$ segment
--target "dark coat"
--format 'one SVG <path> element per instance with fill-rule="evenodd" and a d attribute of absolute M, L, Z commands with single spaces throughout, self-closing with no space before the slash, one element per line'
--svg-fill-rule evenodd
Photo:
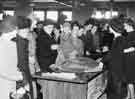
<path fill-rule="evenodd" d="M 109 68 L 108 66 L 109 71 L 115 73 L 119 79 L 119 80 L 123 80 L 121 79 L 125 78 L 125 72 L 124 74 L 125 70 L 124 64 L 124 60 L 123 55 L 124 57 L 123 51 L 124 47 L 125 39 L 124 37 L 120 37 L 116 38 L 114 41 L 113 39 L 112 49 L 109 53 L 104 56 L 102 62 L 106 64 L 107 62 L 109 64 Z"/>
<path fill-rule="evenodd" d="M 21 72 L 23 72 L 27 80 L 30 80 L 31 78 L 31 76 L 29 66 L 28 51 L 28 44 L 29 46 L 28 42 L 30 42 L 28 40 L 23 38 L 18 35 L 17 36 L 17 44 L 18 58 L 18 67 Z"/>
<path fill-rule="evenodd" d="M 98 34 L 94 35 L 93 36 L 89 30 L 85 35 L 83 35 L 80 37 L 79 38 L 83 41 L 84 47 L 84 56 L 89 57 L 93 59 L 97 59 L 97 58 L 101 57 L 100 53 L 96 52 L 96 49 L 99 49 L 99 44 L 100 46 L 99 41 L 100 39 Z M 91 55 L 86 55 L 86 52 L 89 52 L 90 54 Z"/>
<path fill-rule="evenodd" d="M 55 63 L 55 62 L 57 55 L 57 51 L 55 50 L 51 50 L 51 46 L 54 44 L 56 44 L 55 40 L 53 38 L 43 31 L 42 34 L 41 32 L 37 39 L 37 43 L 35 44 L 37 44 L 36 48 L 37 46 L 36 53 L 37 59 L 41 69 L 41 71 L 51 71 L 49 68 L 50 65 Z"/>
<path fill-rule="evenodd" d="M 114 40 L 113 41 L 112 47 L 111 51 L 104 56 L 102 62 L 109 67 L 107 68 L 109 72 L 108 73 L 108 84 L 107 89 L 109 93 L 112 92 L 110 93 L 115 95 L 113 96 L 116 96 L 115 99 L 122 99 L 126 96 L 127 96 L 126 83 L 125 69 L 124 60 L 124 55 L 123 51 L 125 42 L 125 37 L 121 37 L 123 36 L 119 37 Z M 112 98 L 109 99 L 114 99 L 114 97 Z"/>
<path fill-rule="evenodd" d="M 109 31 L 102 31 L 103 34 L 102 39 L 101 46 L 108 46 L 109 48 L 110 49 L 111 49 L 114 36 L 113 34 L 109 33 Z"/>
<path fill-rule="evenodd" d="M 23 82 L 21 83 L 27 84 L 25 83 L 29 83 L 30 87 L 30 94 L 32 99 L 33 99 L 33 92 L 32 81 L 32 77 L 30 72 L 29 63 L 29 57 L 28 53 L 29 55 L 28 51 L 29 41 L 27 39 L 20 37 L 22 36 L 17 35 L 16 41 L 17 45 L 17 49 L 18 59 L 18 67 L 19 69 L 22 73 L 24 78 L 23 77 Z"/>
<path fill-rule="evenodd" d="M 127 82 L 130 83 L 134 83 L 135 81 L 135 77 L 132 75 L 135 75 L 135 51 L 127 53 L 124 54 L 125 58 L 125 64 L 126 72 Z M 135 49 L 135 32 L 128 33 L 128 36 L 126 38 L 125 49 L 132 47 L 134 47 Z"/>

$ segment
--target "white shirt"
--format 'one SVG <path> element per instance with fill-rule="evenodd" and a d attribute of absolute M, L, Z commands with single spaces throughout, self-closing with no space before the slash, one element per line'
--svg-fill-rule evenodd
<path fill-rule="evenodd" d="M 17 71 L 17 53 L 16 42 L 14 42 L 10 40 L 11 38 L 14 34 L 12 36 L 9 32 L 8 34 L 3 34 L 0 38 L 0 75 L 4 76 L 12 80 L 16 80 L 20 78 L 21 74 L 21 73 Z"/>

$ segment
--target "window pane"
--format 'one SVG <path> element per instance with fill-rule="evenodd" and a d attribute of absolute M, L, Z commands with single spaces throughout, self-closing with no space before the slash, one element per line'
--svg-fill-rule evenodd
<path fill-rule="evenodd" d="M 118 16 L 118 12 L 117 11 L 113 11 L 112 14 L 112 16 Z"/>
<path fill-rule="evenodd" d="M 33 12 L 35 17 L 39 19 L 40 21 L 44 21 L 45 16 L 44 11 L 35 11 Z"/>
<path fill-rule="evenodd" d="M 67 21 L 72 21 L 72 11 L 63 11 L 62 13 L 68 17 L 64 20 Z"/>
<path fill-rule="evenodd" d="M 47 19 L 50 19 L 56 21 L 58 20 L 58 11 L 47 11 Z"/>
<path fill-rule="evenodd" d="M 14 15 L 14 11 L 10 10 L 6 10 L 3 12 L 7 15 L 15 16 Z"/>
<path fill-rule="evenodd" d="M 110 19 L 112 17 L 118 16 L 118 12 L 116 11 L 112 11 L 112 15 L 111 16 L 111 11 L 106 11 L 105 14 L 105 19 Z"/>
<path fill-rule="evenodd" d="M 3 20 L 3 13 L 0 13 L 0 21 Z"/>
<path fill-rule="evenodd" d="M 105 14 L 105 19 L 110 19 L 111 17 L 111 12 L 110 11 L 106 11 Z"/>

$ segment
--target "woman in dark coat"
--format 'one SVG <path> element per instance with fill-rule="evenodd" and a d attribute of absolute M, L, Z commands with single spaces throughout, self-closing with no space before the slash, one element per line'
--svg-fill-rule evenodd
<path fill-rule="evenodd" d="M 49 20 L 45 20 L 47 21 L 45 22 L 43 28 L 45 30 L 41 32 L 37 39 L 37 43 L 36 43 L 37 45 L 36 54 L 39 65 L 42 72 L 52 72 L 50 68 L 48 67 L 52 64 L 54 64 L 57 56 L 57 48 L 54 47 L 57 47 L 55 39 L 51 36 L 51 32 L 52 34 L 54 24 L 53 21 Z"/>
<path fill-rule="evenodd" d="M 123 35 L 122 37 L 123 30 L 124 32 L 123 24 L 117 19 L 113 19 L 110 24 L 110 28 L 109 26 L 110 33 L 113 33 L 114 34 L 114 38 L 111 51 L 106 55 L 104 56 L 102 62 L 106 65 L 107 63 L 108 67 L 108 72 L 109 70 L 108 75 L 108 96 L 112 96 L 110 97 L 108 98 L 110 99 L 121 99 L 125 97 L 126 96 L 126 92 L 125 90 L 121 90 L 123 82 L 125 82 L 125 77 L 124 70 L 125 72 L 123 57 L 124 41 L 125 37 Z"/>
<path fill-rule="evenodd" d="M 128 92 L 130 93 L 130 97 L 133 99 L 135 99 L 134 88 L 133 84 L 135 83 L 135 77 L 132 75 L 135 75 L 135 23 L 130 19 L 126 19 L 124 25 L 124 27 L 127 33 L 126 41 L 125 46 L 125 48 L 123 52 L 124 52 L 125 64 L 126 71 L 126 75 L 128 86 Z"/>

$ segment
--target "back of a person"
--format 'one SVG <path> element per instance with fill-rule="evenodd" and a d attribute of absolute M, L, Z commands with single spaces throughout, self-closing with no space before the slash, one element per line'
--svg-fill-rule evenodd
<path fill-rule="evenodd" d="M 9 99 L 9 97 L 8 97 L 10 92 L 14 90 L 15 90 L 16 86 L 16 81 L 12 81 L 12 78 L 15 78 L 17 75 L 17 58 L 16 43 L 12 41 L 9 41 L 0 39 L 0 61 L 1 59 L 0 66 L 0 89 L 1 87 L 0 94 L 1 92 L 0 97 L 3 99 Z"/>

